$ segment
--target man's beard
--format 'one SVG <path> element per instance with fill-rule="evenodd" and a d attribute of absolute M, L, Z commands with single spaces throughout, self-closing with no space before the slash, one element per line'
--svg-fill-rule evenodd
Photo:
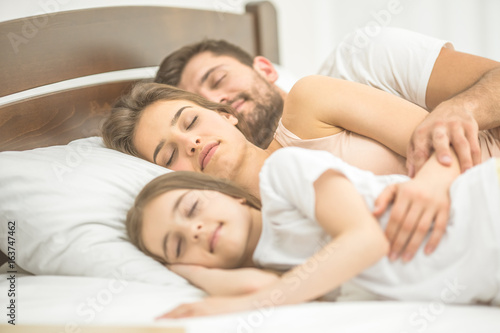
<path fill-rule="evenodd" d="M 263 83 L 259 89 L 258 84 L 254 84 L 251 90 L 251 94 L 244 92 L 238 95 L 237 99 L 242 98 L 246 101 L 253 101 L 255 105 L 254 109 L 243 115 L 243 117 L 253 137 L 253 143 L 261 148 L 267 148 L 273 139 L 279 120 L 282 115 L 284 102 L 277 88 L 257 75 L 259 80 Z"/>

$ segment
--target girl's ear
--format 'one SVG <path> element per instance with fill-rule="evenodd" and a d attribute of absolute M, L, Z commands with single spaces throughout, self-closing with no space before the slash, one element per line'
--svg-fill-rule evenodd
<path fill-rule="evenodd" d="M 256 56 L 253 61 L 253 67 L 255 71 L 256 71 L 264 78 L 270 83 L 275 83 L 278 78 L 278 74 L 271 61 L 266 58 L 262 56 Z"/>
<path fill-rule="evenodd" d="M 218 114 L 227 120 L 234 126 L 236 126 L 238 123 L 238 119 L 233 115 L 229 113 L 225 112 L 219 111 Z"/>

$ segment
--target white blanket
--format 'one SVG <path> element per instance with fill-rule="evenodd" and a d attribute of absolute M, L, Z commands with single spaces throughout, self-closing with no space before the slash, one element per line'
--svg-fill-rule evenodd
<path fill-rule="evenodd" d="M 232 332 L 236 333 L 265 332 L 385 332 L 409 333 L 420 332 L 486 332 L 500 332 L 500 309 L 491 307 L 447 305 L 429 302 L 389 302 L 375 301 L 353 302 L 317 302 L 242 313 L 192 319 L 155 321 L 155 317 L 182 303 L 195 301 L 202 298 L 203 294 L 195 288 L 180 288 L 173 285 L 156 285 L 116 279 L 58 276 L 24 276 L 17 274 L 15 281 L 16 324 L 40 324 L 63 325 L 67 327 L 78 327 L 84 325 L 129 325 L 185 327 L 187 332 Z M 0 307 L 3 311 L 1 324 L 7 323 L 7 307 L 11 298 L 7 297 L 10 286 L 9 274 L 1 274 L 0 279 Z"/>

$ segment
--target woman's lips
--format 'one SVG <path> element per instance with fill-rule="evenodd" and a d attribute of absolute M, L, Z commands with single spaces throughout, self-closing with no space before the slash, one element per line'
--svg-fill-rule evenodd
<path fill-rule="evenodd" d="M 210 243 L 210 252 L 213 253 L 214 251 L 214 249 L 219 237 L 219 232 L 222 226 L 222 222 L 215 230 L 212 236 Z"/>
<path fill-rule="evenodd" d="M 202 172 L 210 161 L 217 149 L 219 144 L 218 142 L 213 142 L 215 143 L 210 143 L 205 146 L 201 152 L 199 158 L 199 163 L 201 167 Z"/>

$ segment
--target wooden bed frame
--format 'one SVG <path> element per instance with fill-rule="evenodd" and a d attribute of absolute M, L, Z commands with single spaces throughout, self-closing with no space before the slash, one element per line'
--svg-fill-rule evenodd
<path fill-rule="evenodd" d="M 138 79 L 88 85 L 24 98 L 22 96 L 38 87 L 96 74 L 154 66 L 158 66 L 166 55 L 180 47 L 206 38 L 223 39 L 238 45 L 253 55 L 262 55 L 279 64 L 279 59 L 276 11 L 269 1 L 247 3 L 244 15 L 213 11 L 166 7 L 136 6 L 99 8 L 67 11 L 9 21 L 0 23 L 0 30 L 7 33 L 0 34 L 0 71 L 2 78 L 0 89 L 0 103 L 8 96 L 17 98 L 12 102 L 0 104 L 0 150 L 22 150 L 67 143 L 78 138 L 98 135 L 100 125 L 116 98 Z"/>
<path fill-rule="evenodd" d="M 91 75 L 156 66 L 170 53 L 182 46 L 208 38 L 227 40 L 238 45 L 253 55 L 263 55 L 275 63 L 279 63 L 278 40 L 276 10 L 269 1 L 247 3 L 245 14 L 235 14 L 213 11 L 166 7 L 136 6 L 99 8 L 67 11 L 19 19 L 0 23 L 0 50 L 0 71 L 2 78 L 0 89 L 0 151 L 24 150 L 54 145 L 66 144 L 76 139 L 100 134 L 100 127 L 115 100 L 133 84 L 141 79 L 129 79 L 65 88 L 47 93 L 37 94 L 41 86 L 62 83 Z M 8 260 L 0 250 L 0 265 Z"/>

